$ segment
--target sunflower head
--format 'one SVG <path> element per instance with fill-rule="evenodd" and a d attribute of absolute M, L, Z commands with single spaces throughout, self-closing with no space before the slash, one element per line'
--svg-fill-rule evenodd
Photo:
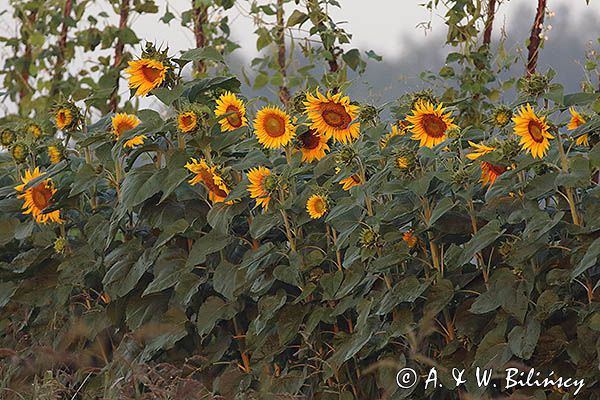
<path fill-rule="evenodd" d="M 531 97 L 539 97 L 548 91 L 550 80 L 547 76 L 536 73 L 534 73 L 519 80 L 519 88 L 520 92 L 526 96 Z"/>
<path fill-rule="evenodd" d="M 0 136 L 0 144 L 1 144 L 6 147 L 10 146 L 16 140 L 16 136 L 14 132 L 11 130 L 6 128 L 1 131 Z"/>
<path fill-rule="evenodd" d="M 399 171 L 404 174 L 409 173 L 416 167 L 416 153 L 414 149 L 408 146 L 400 146 L 394 153 L 394 164 Z"/>
<path fill-rule="evenodd" d="M 321 194 L 314 194 L 310 196 L 306 204 L 306 209 L 309 215 L 313 219 L 318 219 L 322 217 L 326 214 L 329 209 L 329 205 L 328 200 L 326 196 Z"/>
<path fill-rule="evenodd" d="M 56 254 L 64 254 L 67 248 L 68 244 L 68 240 L 64 237 L 59 237 L 54 241 L 54 245 L 53 247 Z"/>
<path fill-rule="evenodd" d="M 397 125 L 395 124 L 391 126 L 391 131 L 389 132 L 380 139 L 379 144 L 380 149 L 384 149 L 388 145 L 389 141 L 392 137 L 399 136 L 403 136 L 408 132 L 407 127 L 410 125 L 405 121 L 399 121 Z"/>
<path fill-rule="evenodd" d="M 125 113 L 118 113 L 112 117 L 112 131 L 116 140 L 120 139 L 123 134 L 124 133 L 138 126 L 141 122 L 137 116 Z"/>
<path fill-rule="evenodd" d="M 411 123 L 410 130 L 413 134 L 411 138 L 420 142 L 420 147 L 427 147 L 431 148 L 443 142 L 447 137 L 447 131 L 457 126 L 453 124 L 453 120 L 451 117 L 451 113 L 447 113 L 442 104 L 435 106 L 431 103 L 427 101 L 422 101 L 417 103 L 415 108 L 412 111 L 412 115 L 406 117 L 407 121 Z"/>
<path fill-rule="evenodd" d="M 570 130 L 574 130 L 586 123 L 586 118 L 572 107 L 570 107 L 569 110 L 571 117 L 567 127 Z"/>
<path fill-rule="evenodd" d="M 29 150 L 28 149 L 26 145 L 22 143 L 15 143 L 11 148 L 11 154 L 16 163 L 23 163 L 27 158 Z"/>
<path fill-rule="evenodd" d="M 144 144 L 145 140 L 147 137 L 144 135 L 137 135 L 129 139 L 124 142 L 123 147 L 126 148 L 131 149 L 137 146 Z"/>
<path fill-rule="evenodd" d="M 354 141 L 360 134 L 360 123 L 355 121 L 358 115 L 359 107 L 351 103 L 350 98 L 339 93 L 334 95 L 330 93 L 323 95 L 317 90 L 315 95 L 308 93 L 304 104 L 306 108 L 305 112 L 308 116 L 311 123 L 311 127 L 328 138 L 333 138 L 334 142 L 339 142 L 348 143 Z"/>
<path fill-rule="evenodd" d="M 195 111 L 190 110 L 186 110 L 178 113 L 177 118 L 177 125 L 180 132 L 187 133 L 191 133 L 197 130 L 199 123 L 199 118 Z"/>
<path fill-rule="evenodd" d="M 348 166 L 352 165 L 357 158 L 358 154 L 356 150 L 353 146 L 344 146 L 336 153 L 335 157 L 336 163 L 341 165 Z"/>
<path fill-rule="evenodd" d="M 48 212 L 43 211 L 52 204 L 52 198 L 56 192 L 56 190 L 53 185 L 51 179 L 47 179 L 42 181 L 36 185 L 26 189 L 26 184 L 42 175 L 38 167 L 33 170 L 26 170 L 21 185 L 16 186 L 14 189 L 21 193 L 17 197 L 24 200 L 23 209 L 23 214 L 30 214 L 38 224 L 44 224 L 51 222 L 62 223 L 59 210 Z"/>
<path fill-rule="evenodd" d="M 496 127 L 501 128 L 507 125 L 511 120 L 513 115 L 512 110 L 508 107 L 504 105 L 500 105 L 493 110 L 492 115 L 492 122 Z"/>
<path fill-rule="evenodd" d="M 295 142 L 295 147 L 300 149 L 302 153 L 302 161 L 310 162 L 314 160 L 320 160 L 326 156 L 326 152 L 330 150 L 328 143 L 328 139 L 322 134 L 313 129 L 309 128 L 297 136 Z"/>
<path fill-rule="evenodd" d="M 484 187 L 488 185 L 492 185 L 498 177 L 508 170 L 508 168 L 504 166 L 500 165 L 496 165 L 486 161 L 481 162 L 481 176 L 480 181 Z"/>
<path fill-rule="evenodd" d="M 471 141 L 468 142 L 472 149 L 472 152 L 468 154 L 467 155 L 466 157 L 472 161 L 477 159 L 480 157 L 490 153 L 496 150 L 496 147 L 487 145 L 482 143 L 477 144 Z"/>
<path fill-rule="evenodd" d="M 270 170 L 262 166 L 260 167 L 250 169 L 247 175 L 250 183 L 247 187 L 250 197 L 256 199 L 256 206 L 261 206 L 263 210 L 267 210 L 271 199 L 271 193 L 277 188 L 277 178 L 272 175 Z"/>
<path fill-rule="evenodd" d="M 359 240 L 361 247 L 368 249 L 373 249 L 381 246 L 381 237 L 378 231 L 371 227 L 367 227 L 362 230 L 360 236 Z"/>
<path fill-rule="evenodd" d="M 296 127 L 292 124 L 290 116 L 279 108 L 275 106 L 268 106 L 258 111 L 254 124 L 255 134 L 260 144 L 267 149 L 275 149 L 285 146 L 290 143 L 295 134 Z"/>
<path fill-rule="evenodd" d="M 520 143 L 522 149 L 532 154 L 533 158 L 540 158 L 544 157 L 550 145 L 549 139 L 555 138 L 549 132 L 550 127 L 545 118 L 537 115 L 529 103 L 519 109 L 517 114 L 512 118 L 515 124 L 514 133 L 521 138 Z"/>
<path fill-rule="evenodd" d="M 374 125 L 377 123 L 379 116 L 379 110 L 374 106 L 368 104 L 361 106 L 359 113 L 359 118 L 358 116 L 360 122 L 366 124 Z"/>
<path fill-rule="evenodd" d="M 79 125 L 81 121 L 81 115 L 79 110 L 73 102 L 67 101 L 65 102 L 60 102 L 54 107 L 53 112 L 53 117 L 55 126 L 59 129 L 64 131 L 68 131 L 76 129 Z"/>
<path fill-rule="evenodd" d="M 217 106 L 214 111 L 216 117 L 219 117 L 219 123 L 221 126 L 221 131 L 224 132 L 232 131 L 248 125 L 245 106 L 243 102 L 233 93 L 226 91 L 215 101 Z"/>
<path fill-rule="evenodd" d="M 410 109 L 412 110 L 416 109 L 417 105 L 422 102 L 436 104 L 438 103 L 438 99 L 436 97 L 433 93 L 431 89 L 425 89 L 425 90 L 414 92 L 410 94 Z"/>
<path fill-rule="evenodd" d="M 62 153 L 62 149 L 60 145 L 56 144 L 52 144 L 47 147 L 47 154 L 52 164 L 58 164 L 62 159 L 63 158 Z"/>
<path fill-rule="evenodd" d="M 190 162 L 185 165 L 185 168 L 196 175 L 188 181 L 191 185 L 195 185 L 201 183 L 207 188 L 209 199 L 213 204 L 224 202 L 225 199 L 229 194 L 231 190 L 223 176 L 216 166 L 210 165 L 203 159 L 197 160 L 192 158 Z M 227 202 L 227 204 L 232 204 L 231 202 Z"/>
<path fill-rule="evenodd" d="M 357 174 L 352 174 L 352 175 L 344 179 L 340 180 L 339 184 L 341 185 L 343 190 L 346 191 L 350 190 L 353 187 L 359 186 L 363 184 L 361 177 Z"/>
<path fill-rule="evenodd" d="M 39 139 L 42 135 L 43 134 L 42 130 L 40 126 L 34 123 L 31 123 L 26 126 L 26 133 L 35 139 Z"/>

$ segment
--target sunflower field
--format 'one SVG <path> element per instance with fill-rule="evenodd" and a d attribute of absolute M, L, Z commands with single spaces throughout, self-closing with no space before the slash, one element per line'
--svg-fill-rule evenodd
<path fill-rule="evenodd" d="M 157 16 L 160 2 L 146 0 L 11 0 L 8 12 L 19 29 L 0 38 L 6 53 L 1 67 L 4 110 L 0 126 L 0 399 L 342 399 L 574 399 L 573 388 L 479 386 L 474 379 L 458 385 L 452 370 L 521 368 L 541 371 L 543 376 L 585 379 L 577 398 L 600 400 L 600 59 L 597 52 L 586 54 L 580 92 L 568 93 L 551 67 L 537 64 L 545 42 L 542 27 L 547 1 L 530 1 L 536 14 L 522 54 L 507 53 L 490 38 L 499 1 L 438 0 L 422 5 L 445 17 L 449 54 L 441 71 L 423 71 L 418 90 L 396 94 L 396 101 L 379 104 L 346 93 L 379 56 L 352 47 L 352 35 L 330 15 L 330 8 L 345 8 L 334 0 L 252 2 L 244 0 L 192 1 L 182 14 Z M 256 43 L 261 55 L 239 75 L 230 55 L 238 46 L 230 37 L 227 13 L 243 2 L 256 22 Z M 160 43 L 147 42 L 132 29 L 135 16 L 153 16 L 167 24 L 174 19 L 191 30 L 197 47 L 177 53 Z M 396 374 L 407 367 L 416 371 L 421 383 L 404 389 Z M 440 385 L 423 385 L 433 367 Z M 98 2 L 113 14 L 93 12 Z"/>

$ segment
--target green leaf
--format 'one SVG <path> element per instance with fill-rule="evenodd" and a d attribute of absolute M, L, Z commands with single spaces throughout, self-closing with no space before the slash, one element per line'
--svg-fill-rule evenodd
<path fill-rule="evenodd" d="M 529 360 L 533 354 L 540 335 L 541 327 L 540 323 L 534 318 L 529 318 L 525 326 L 517 326 L 509 333 L 508 340 L 509 346 L 512 352 L 518 357 L 525 360 Z"/>
<path fill-rule="evenodd" d="M 209 297 L 203 302 L 198 311 L 197 316 L 196 326 L 198 334 L 202 337 L 210 333 L 217 322 L 224 319 L 227 320 L 232 318 L 236 313 L 234 306 L 225 303 L 221 298 L 214 296 Z"/>
<path fill-rule="evenodd" d="M 197 61 L 205 61 L 207 60 L 221 63 L 225 63 L 223 57 L 221 53 L 213 47 L 204 47 L 202 48 L 197 48 L 189 50 L 183 53 L 180 58 L 183 60 L 196 62 Z"/>
<path fill-rule="evenodd" d="M 600 238 L 598 238 L 591 243 L 582 259 L 571 273 L 571 278 L 574 279 L 584 273 L 584 272 L 598 264 L 598 257 L 600 254 Z"/>
<path fill-rule="evenodd" d="M 294 10 L 290 16 L 289 17 L 286 25 L 287 27 L 291 27 L 296 25 L 300 25 L 301 26 L 304 22 L 308 20 L 309 16 L 306 14 L 298 10 Z"/>

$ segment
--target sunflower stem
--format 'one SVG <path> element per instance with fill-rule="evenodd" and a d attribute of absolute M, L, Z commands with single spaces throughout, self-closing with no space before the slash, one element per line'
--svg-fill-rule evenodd
<path fill-rule="evenodd" d="M 580 221 L 579 216 L 577 212 L 576 204 L 573 190 L 571 187 L 567 187 L 566 190 L 567 198 L 573 223 L 574 224 L 580 226 Z M 556 132 L 561 163 L 561 165 L 563 172 L 568 173 L 569 171 L 569 164 L 568 159 L 565 153 L 560 132 Z"/>

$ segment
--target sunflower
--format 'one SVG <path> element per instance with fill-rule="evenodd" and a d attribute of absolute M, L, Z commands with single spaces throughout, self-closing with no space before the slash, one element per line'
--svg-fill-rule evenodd
<path fill-rule="evenodd" d="M 0 144 L 4 146 L 9 146 L 16 140 L 16 136 L 14 132 L 13 131 L 8 129 L 4 129 L 0 134 Z"/>
<path fill-rule="evenodd" d="M 405 135 L 407 131 L 406 132 L 407 125 L 406 121 L 400 121 L 398 125 L 395 124 L 391 126 L 391 132 L 387 133 L 385 136 L 380 139 L 379 144 L 380 148 L 382 149 L 386 147 L 387 147 L 389 141 L 392 137 Z"/>
<path fill-rule="evenodd" d="M 254 122 L 255 133 L 259 141 L 265 148 L 274 149 L 287 145 L 295 135 L 295 127 L 292 125 L 290 116 L 276 106 L 267 106 L 259 111 Z"/>
<path fill-rule="evenodd" d="M 213 204 L 223 202 L 225 198 L 229 195 L 230 190 L 224 180 L 218 172 L 216 166 L 208 166 L 204 159 L 198 160 L 192 158 L 190 162 L 185 165 L 188 170 L 197 175 L 188 181 L 191 185 L 195 185 L 200 182 L 204 184 L 209 193 L 209 198 Z"/>
<path fill-rule="evenodd" d="M 42 175 L 37 166 L 32 172 L 29 168 L 25 171 L 25 175 L 22 179 L 23 184 L 16 186 L 15 190 L 23 193 L 17 196 L 20 199 L 24 199 L 24 203 L 21 209 L 24 209 L 23 214 L 31 214 L 37 223 L 42 224 L 48 223 L 49 221 L 59 223 L 63 222 L 60 217 L 60 211 L 56 210 L 48 213 L 42 213 L 51 203 L 51 198 L 57 192 L 53 185 L 51 179 L 47 179 L 42 181 L 36 185 L 27 189 L 24 188 L 28 183 Z"/>
<path fill-rule="evenodd" d="M 216 102 L 217 106 L 214 112 L 217 117 L 224 117 L 219 120 L 222 132 L 233 131 L 243 126 L 247 126 L 246 110 L 242 101 L 237 98 L 235 94 L 228 92 L 223 93 Z"/>
<path fill-rule="evenodd" d="M 57 164 L 61 161 L 62 157 L 61 151 L 58 147 L 54 145 L 50 145 L 47 149 L 47 153 L 50 160 L 52 164 Z"/>
<path fill-rule="evenodd" d="M 472 152 L 466 156 L 467 158 L 471 160 L 475 160 L 482 156 L 490 153 L 496 150 L 496 147 L 489 146 L 482 144 L 477 144 L 471 141 L 468 141 L 469 145 L 473 148 L 473 152 Z"/>
<path fill-rule="evenodd" d="M 129 76 L 129 89 L 136 89 L 136 96 L 145 96 L 152 90 L 160 86 L 165 80 L 168 66 L 166 66 L 160 61 L 148 58 L 144 58 L 128 62 L 129 67 L 125 71 Z"/>
<path fill-rule="evenodd" d="M 250 169 L 247 175 L 250 183 L 247 187 L 247 189 L 250 194 L 251 198 L 256 199 L 256 206 L 260 206 L 267 211 L 270 200 L 270 191 L 267 187 L 269 184 L 269 180 L 271 177 L 271 171 L 263 166 Z"/>
<path fill-rule="evenodd" d="M 351 188 L 356 186 L 360 186 L 362 183 L 362 181 L 359 175 L 355 174 L 354 174 L 349 177 L 342 180 L 339 183 L 342 187 L 343 190 L 347 191 Z"/>
<path fill-rule="evenodd" d="M 555 138 L 548 132 L 549 126 L 543 117 L 538 117 L 535 113 L 530 104 L 527 104 L 518 110 L 518 114 L 512 119 L 515 124 L 514 133 L 521 137 L 520 142 L 522 149 L 531 153 L 534 158 L 540 158 L 545 155 L 549 147 L 549 139 Z"/>
<path fill-rule="evenodd" d="M 57 128 L 62 130 L 72 125 L 73 121 L 73 114 L 70 109 L 65 107 L 66 108 L 60 108 L 54 113 L 55 124 Z"/>
<path fill-rule="evenodd" d="M 37 139 L 42 136 L 42 129 L 36 124 L 32 123 L 27 126 L 26 130 L 33 138 Z"/>
<path fill-rule="evenodd" d="M 422 101 L 417 103 L 412 111 L 412 115 L 406 117 L 407 121 L 411 123 L 408 129 L 413 133 L 411 139 L 420 141 L 420 147 L 426 147 L 431 148 L 443 142 L 447 137 L 446 133 L 448 129 L 457 127 L 453 123 L 453 118 L 451 118 L 451 113 L 445 113 L 445 109 L 441 103 L 437 107 L 428 101 Z"/>
<path fill-rule="evenodd" d="M 507 125 L 510 121 L 513 115 L 511 109 L 506 106 L 502 105 L 497 107 L 493 110 L 492 119 L 493 123 L 496 127 L 501 128 Z"/>
<path fill-rule="evenodd" d="M 314 160 L 320 160 L 325 157 L 327 151 L 329 151 L 328 140 L 325 136 L 313 129 L 309 129 L 298 136 L 299 146 L 302 153 L 302 161 L 310 162 Z"/>
<path fill-rule="evenodd" d="M 316 95 L 308 93 L 304 104 L 306 108 L 305 112 L 312 123 L 311 127 L 327 137 L 332 138 L 336 142 L 340 141 L 344 143 L 351 142 L 359 136 L 360 132 L 360 122 L 352 123 L 358 117 L 359 107 L 350 103 L 350 99 L 348 96 L 342 97 L 341 93 L 335 94 L 327 93 L 327 96 L 322 95 L 317 88 Z"/>
<path fill-rule="evenodd" d="M 177 119 L 178 127 L 180 131 L 184 133 L 188 133 L 194 131 L 198 126 L 196 113 L 192 111 L 183 112 L 178 114 Z"/>
<path fill-rule="evenodd" d="M 118 140 L 123 133 L 132 129 L 138 126 L 141 121 L 134 115 L 123 113 L 118 113 L 112 117 L 112 129 L 113 133 Z"/>
<path fill-rule="evenodd" d="M 499 176 L 506 172 L 508 168 L 504 166 L 496 165 L 485 161 L 481 163 L 481 176 L 480 181 L 485 188 L 489 183 L 490 187 L 496 180 Z"/>
<path fill-rule="evenodd" d="M 402 240 L 407 243 L 407 245 L 411 248 L 415 246 L 417 242 L 417 239 L 413 233 L 412 229 L 408 231 L 404 232 Z"/>
<path fill-rule="evenodd" d="M 567 127 L 570 130 L 575 130 L 580 126 L 586 123 L 586 121 L 584 117 L 572 107 L 569 110 L 571 114 L 571 118 Z M 578 145 L 589 146 L 589 138 L 588 134 L 584 134 L 576 138 L 576 144 Z"/>
<path fill-rule="evenodd" d="M 123 145 L 124 148 L 133 148 L 136 146 L 143 144 L 145 139 L 148 138 L 144 135 L 137 135 L 130 139 L 126 140 L 124 144 Z"/>
<path fill-rule="evenodd" d="M 327 199 L 323 196 L 318 194 L 313 194 L 308 200 L 306 204 L 306 208 L 308 213 L 312 219 L 318 219 L 324 216 L 327 212 L 329 207 Z"/>

